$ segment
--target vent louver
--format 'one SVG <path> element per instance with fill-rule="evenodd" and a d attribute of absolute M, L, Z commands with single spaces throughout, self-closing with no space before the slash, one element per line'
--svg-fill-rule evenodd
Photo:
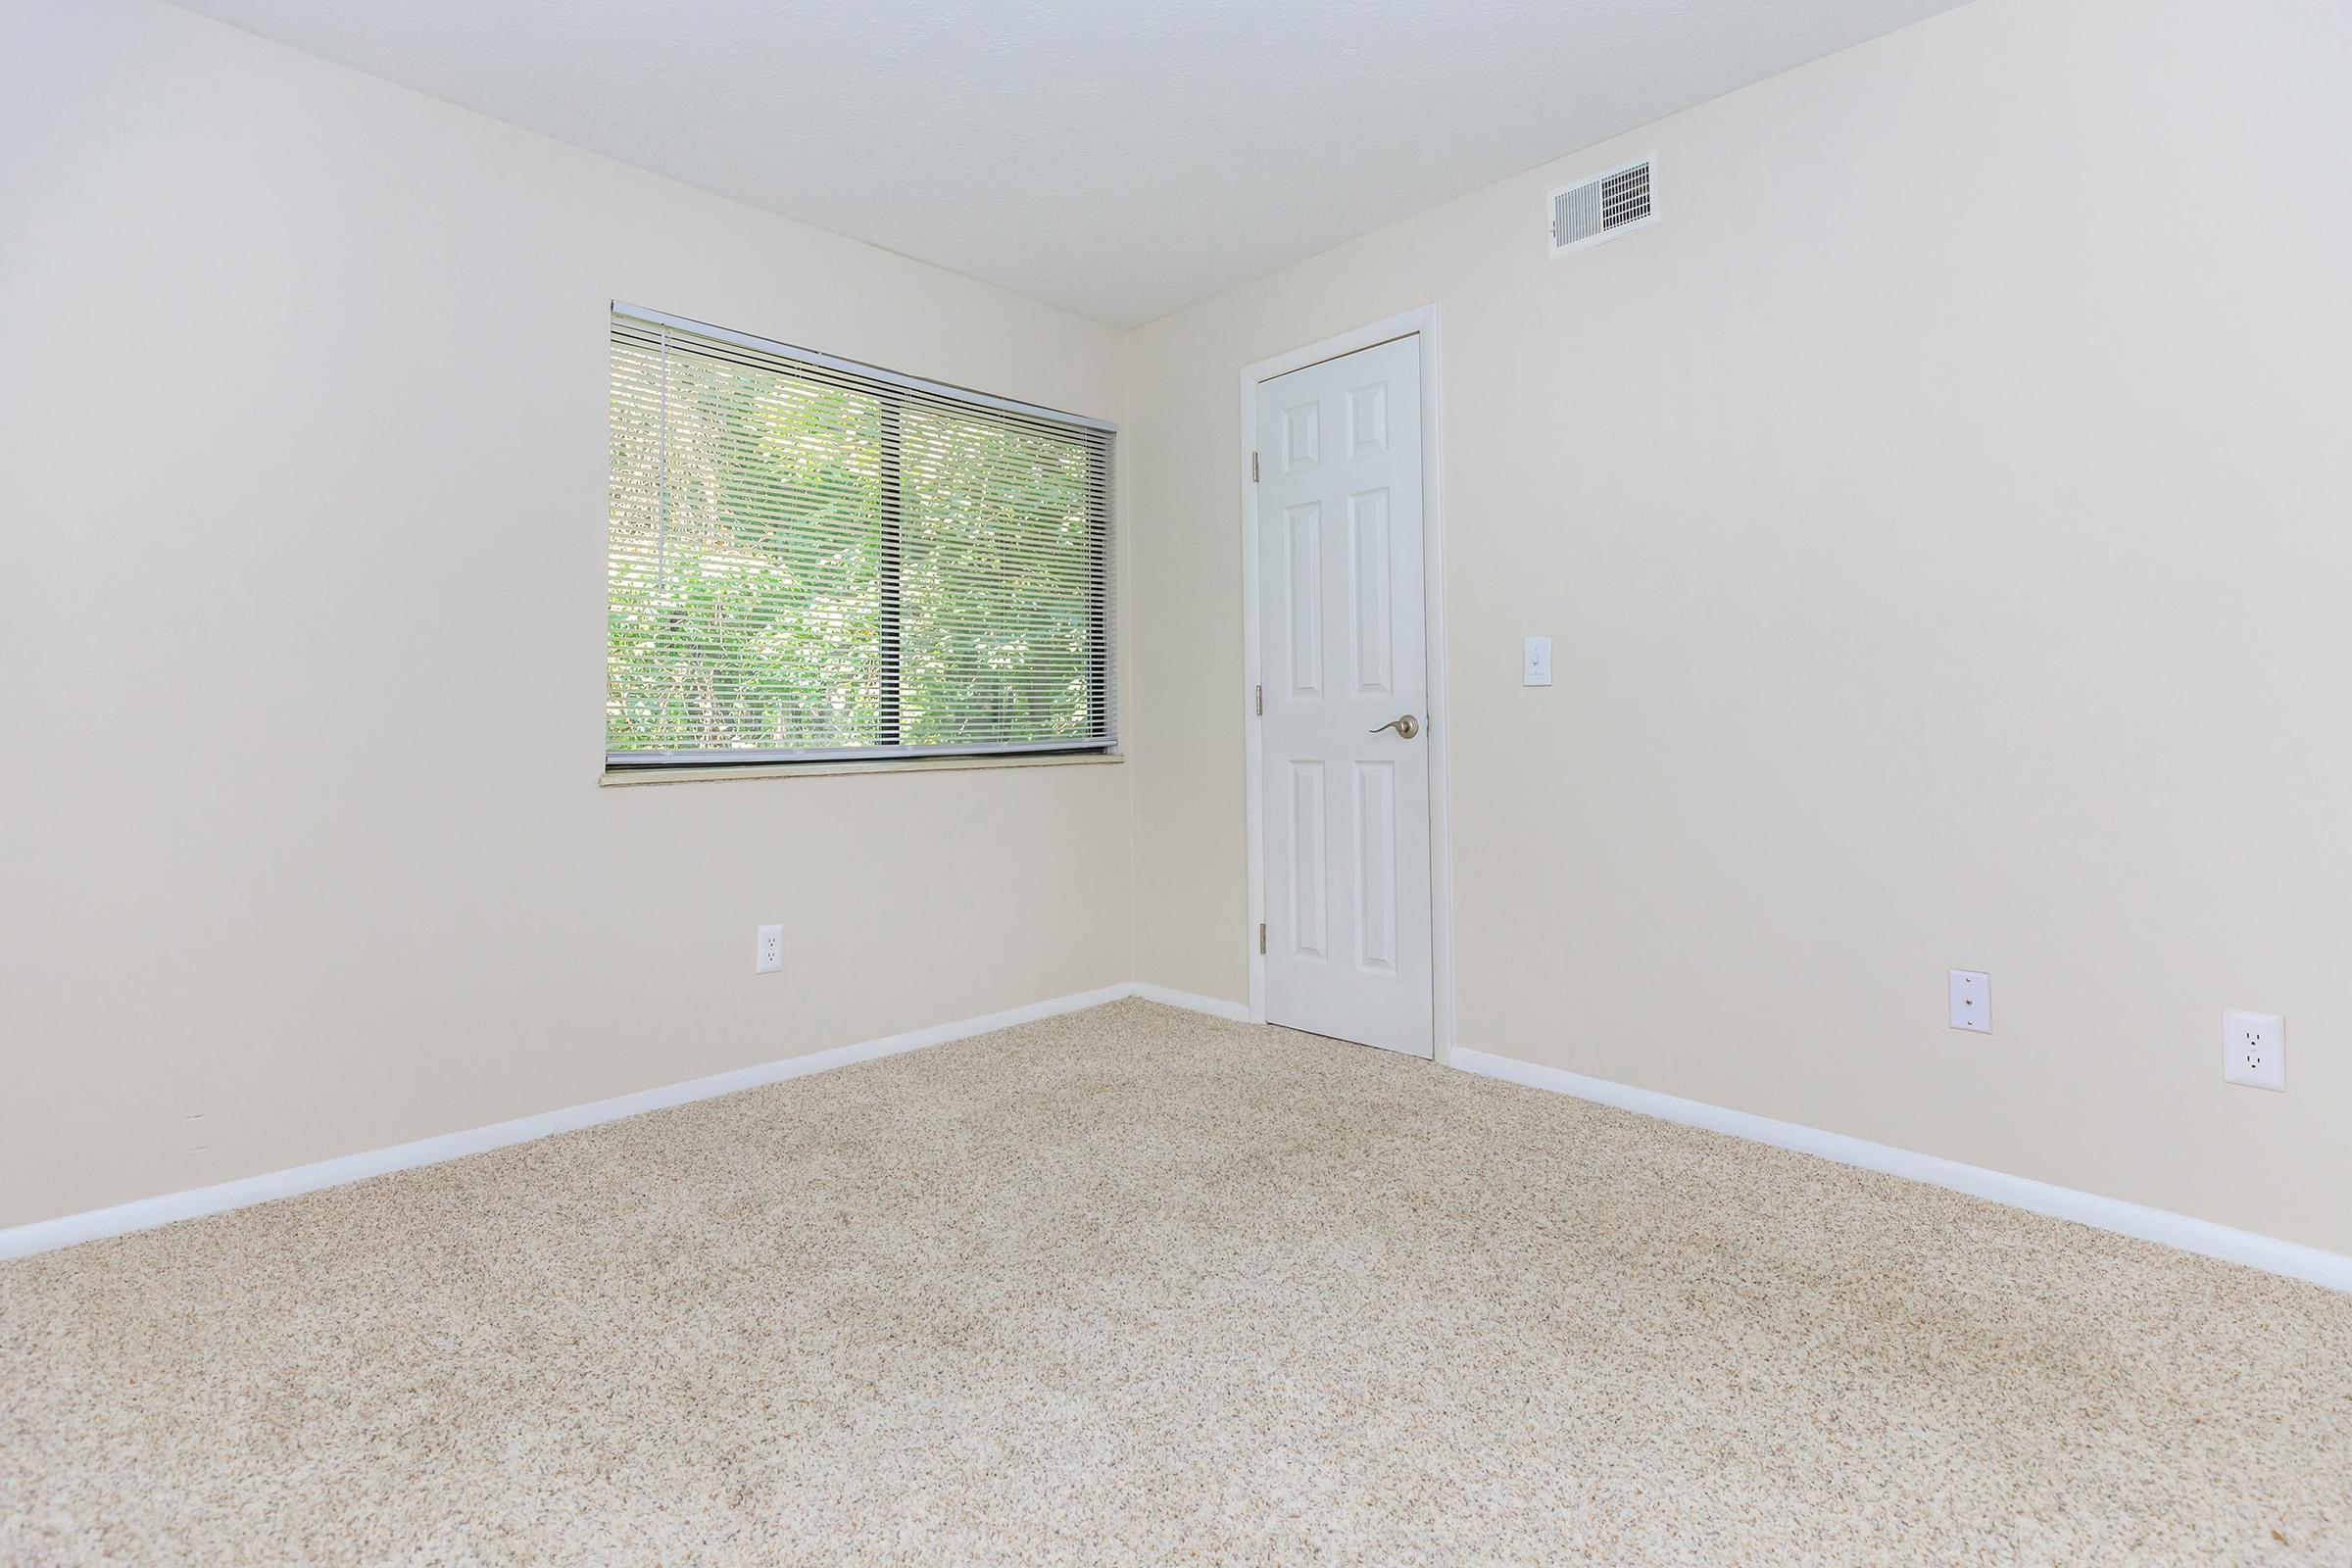
<path fill-rule="evenodd" d="M 1655 220 L 1654 158 L 1644 158 L 1601 172 L 1549 193 L 1551 254 L 1555 256 L 1606 239 Z"/>

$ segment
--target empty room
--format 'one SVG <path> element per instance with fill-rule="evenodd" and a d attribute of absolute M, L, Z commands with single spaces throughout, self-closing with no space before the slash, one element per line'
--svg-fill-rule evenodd
<path fill-rule="evenodd" d="M 125 1564 L 2352 1564 L 2352 8 L 2337 0 L 0 0 L 0 1568 Z"/>

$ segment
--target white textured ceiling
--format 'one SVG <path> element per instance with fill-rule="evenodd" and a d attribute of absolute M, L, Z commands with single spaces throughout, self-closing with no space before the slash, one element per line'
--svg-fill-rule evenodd
<path fill-rule="evenodd" d="M 1136 325 L 1501 177 L 1952 6 L 1955 0 L 177 0 L 190 10 L 612 158 L 1120 325 Z"/>

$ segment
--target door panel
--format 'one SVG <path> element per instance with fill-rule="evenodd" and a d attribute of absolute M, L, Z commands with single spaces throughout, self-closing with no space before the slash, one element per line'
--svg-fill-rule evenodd
<path fill-rule="evenodd" d="M 1356 696 L 1394 696 L 1392 677 L 1394 646 L 1387 490 L 1381 489 L 1348 497 L 1350 664 Z"/>
<path fill-rule="evenodd" d="M 1396 906 L 1397 897 L 1396 852 L 1398 835 L 1396 808 L 1396 763 L 1388 761 L 1358 762 L 1354 766 L 1355 863 L 1357 964 L 1365 972 L 1394 976 L 1397 967 Z"/>
<path fill-rule="evenodd" d="M 1322 966 L 1326 961 L 1328 884 L 1325 873 L 1325 848 L 1328 838 L 1324 806 L 1325 765 L 1319 761 L 1295 760 L 1290 763 L 1291 795 L 1289 876 L 1289 955 L 1296 960 Z"/>
<path fill-rule="evenodd" d="M 1289 554 L 1283 573 L 1289 590 L 1285 597 L 1286 617 L 1284 641 L 1289 653 L 1289 693 L 1293 698 L 1311 699 L 1322 695 L 1321 537 L 1320 506 L 1311 504 L 1285 509 L 1284 527 Z"/>
<path fill-rule="evenodd" d="M 1426 1056 L 1434 1053 L 1418 338 L 1409 336 L 1261 383 L 1259 398 L 1259 643 L 1266 672 L 1261 753 L 1267 920 L 1266 996 L 1268 1021 Z M 1408 713 L 1417 725 L 1410 739 L 1386 725 Z"/>

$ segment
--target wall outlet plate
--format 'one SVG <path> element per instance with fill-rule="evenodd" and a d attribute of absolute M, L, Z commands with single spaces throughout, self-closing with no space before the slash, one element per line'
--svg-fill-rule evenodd
<path fill-rule="evenodd" d="M 2281 1092 L 2285 1089 L 2283 1054 L 2283 1020 L 2278 1015 L 2225 1008 L 2223 1020 L 2224 1078 L 2227 1082 Z"/>
<path fill-rule="evenodd" d="M 756 954 L 756 973 L 781 972 L 783 966 L 783 927 L 778 924 L 759 926 Z"/>
<path fill-rule="evenodd" d="M 1948 1020 L 1952 1028 L 1984 1033 L 1990 1033 L 1989 999 L 1989 976 L 1983 971 L 1948 970 Z"/>

